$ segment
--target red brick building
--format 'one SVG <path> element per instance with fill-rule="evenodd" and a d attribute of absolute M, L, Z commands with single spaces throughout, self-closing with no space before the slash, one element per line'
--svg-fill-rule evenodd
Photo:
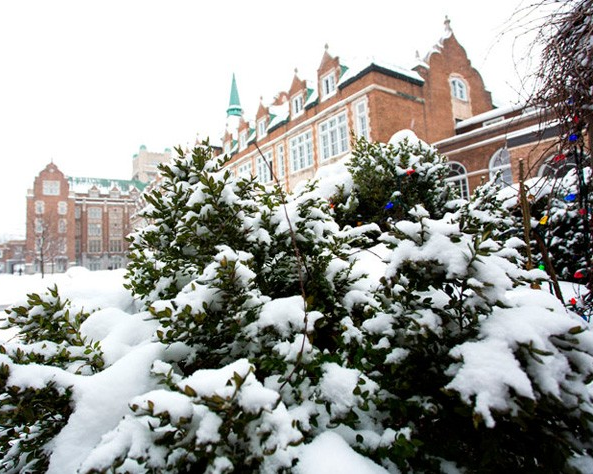
<path fill-rule="evenodd" d="M 39 173 L 27 195 L 27 220 L 25 257 L 27 273 L 44 272 L 61 272 L 74 265 L 84 266 L 92 270 L 121 268 L 126 262 L 127 243 L 125 237 L 130 231 L 130 219 L 136 208 L 136 201 L 145 184 L 137 181 L 66 177 L 54 163 L 50 163 Z"/>
<path fill-rule="evenodd" d="M 313 82 L 301 79 L 296 71 L 288 91 L 278 93 L 273 103 L 269 105 L 260 104 L 254 121 L 248 121 L 243 117 L 234 79 L 228 113 L 229 123 L 223 139 L 223 151 L 233 156 L 229 165 L 237 173 L 250 171 L 264 182 L 271 181 L 271 177 L 256 147 L 260 148 L 266 159 L 274 164 L 275 173 L 287 188 L 291 189 L 297 181 L 311 177 L 319 167 L 340 159 L 349 153 L 351 133 L 374 141 L 387 142 L 394 133 L 403 129 L 411 129 L 423 140 L 433 143 L 455 135 L 457 123 L 493 109 L 492 101 L 480 75 L 472 66 L 465 51 L 456 40 L 447 20 L 445 35 L 427 56 L 410 70 L 377 60 L 359 61 L 347 61 L 331 55 L 326 48 L 317 70 L 317 76 Z"/>
<path fill-rule="evenodd" d="M 236 174 L 250 172 L 264 182 L 270 182 L 272 177 L 257 148 L 273 166 L 274 173 L 287 189 L 292 189 L 298 181 L 312 177 L 318 168 L 347 156 L 351 149 L 350 134 L 365 137 L 371 141 L 387 142 L 396 131 L 409 128 L 420 138 L 433 145 L 450 159 L 451 173 L 450 180 L 456 183 L 464 197 L 484 179 L 489 179 L 500 168 L 509 184 L 518 178 L 518 157 L 524 157 L 528 162 L 525 170 L 535 175 L 541 167 L 542 156 L 551 142 L 541 141 L 556 133 L 553 126 L 539 133 L 539 112 L 520 107 L 494 108 L 491 97 L 479 73 L 472 65 L 464 49 L 457 40 L 446 19 L 444 35 L 423 59 L 417 58 L 417 65 L 409 70 L 374 59 L 366 61 L 350 61 L 331 55 L 326 47 L 313 81 L 302 80 L 296 72 L 288 90 L 278 93 L 271 105 L 260 104 L 254 120 L 244 119 L 234 76 L 231 91 L 227 127 L 223 140 L 223 151 L 232 157 L 229 165 Z"/>

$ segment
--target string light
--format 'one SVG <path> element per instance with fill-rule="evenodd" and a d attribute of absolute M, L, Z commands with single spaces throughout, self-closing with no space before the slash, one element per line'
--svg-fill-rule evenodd
<path fill-rule="evenodd" d="M 415 170 L 413 169 L 408 169 L 406 172 L 407 175 L 410 176 L 414 173 L 415 173 Z"/>
<path fill-rule="evenodd" d="M 385 209 L 388 210 L 392 209 L 394 207 L 394 203 L 390 201 L 385 205 Z"/>
<path fill-rule="evenodd" d="M 577 270 L 574 274 L 574 278 L 579 279 L 583 278 L 584 276 L 584 275 L 581 271 Z"/>
<path fill-rule="evenodd" d="M 564 197 L 564 200 L 567 202 L 571 202 L 575 201 L 576 197 L 576 194 L 572 193 Z"/>
<path fill-rule="evenodd" d="M 578 139 L 578 134 L 572 133 L 574 134 L 570 134 L 568 138 L 569 142 L 576 142 Z"/>
<path fill-rule="evenodd" d="M 548 221 L 549 216 L 547 215 L 544 216 L 540 219 L 539 224 L 544 225 L 546 225 Z"/>

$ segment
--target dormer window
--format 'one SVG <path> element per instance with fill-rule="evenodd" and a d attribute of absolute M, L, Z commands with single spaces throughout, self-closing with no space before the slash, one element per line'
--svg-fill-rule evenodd
<path fill-rule="evenodd" d="M 336 89 L 336 82 L 334 73 L 333 72 L 322 78 L 322 89 L 323 99 L 335 94 Z"/>
<path fill-rule="evenodd" d="M 264 117 L 263 119 L 259 120 L 257 124 L 257 134 L 258 138 L 262 138 L 266 136 L 267 121 Z"/>
<path fill-rule="evenodd" d="M 450 81 L 451 90 L 451 94 L 453 98 L 463 101 L 468 101 L 467 85 L 462 79 L 458 78 L 452 78 Z"/>
<path fill-rule="evenodd" d="M 302 94 L 299 94 L 299 95 L 293 98 L 292 101 L 292 116 L 296 116 L 300 115 L 303 111 L 303 98 Z"/>
<path fill-rule="evenodd" d="M 230 153 L 231 143 L 228 141 L 224 143 L 224 147 L 223 151 L 225 155 L 229 155 Z"/>
<path fill-rule="evenodd" d="M 247 145 L 247 133 L 248 132 L 244 131 L 240 133 L 239 138 L 239 150 L 243 150 L 246 149 Z"/>

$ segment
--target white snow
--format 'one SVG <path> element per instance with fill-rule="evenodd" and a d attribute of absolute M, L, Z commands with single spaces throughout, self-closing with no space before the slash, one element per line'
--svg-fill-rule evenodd
<path fill-rule="evenodd" d="M 355 452 L 346 442 L 342 437 L 335 433 L 331 432 L 325 432 L 320 435 L 314 440 L 303 448 L 301 452 L 300 459 L 294 471 L 297 474 L 334 474 L 338 473 L 343 474 L 389 474 L 387 470 L 368 459 Z"/>

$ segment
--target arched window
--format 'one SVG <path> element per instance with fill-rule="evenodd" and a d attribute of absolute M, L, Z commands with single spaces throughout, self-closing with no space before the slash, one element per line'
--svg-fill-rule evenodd
<path fill-rule="evenodd" d="M 511 185 L 513 181 L 511 166 L 510 154 L 507 148 L 505 147 L 496 151 L 490 161 L 489 166 L 490 180 L 495 179 L 497 172 L 501 171 L 501 175 L 496 182 L 501 182 L 506 185 Z"/>
<path fill-rule="evenodd" d="M 538 171 L 538 177 L 559 178 L 564 176 L 572 169 L 576 167 L 576 161 L 573 153 L 559 153 L 545 159 Z"/>
<path fill-rule="evenodd" d="M 445 181 L 449 183 L 458 189 L 459 196 L 464 199 L 469 199 L 469 189 L 467 177 L 467 173 L 465 167 L 459 163 L 455 162 L 449 162 L 449 166 L 450 170 L 448 178 L 447 177 Z"/>
<path fill-rule="evenodd" d="M 452 97 L 459 100 L 464 101 L 468 101 L 467 85 L 462 79 L 455 77 L 450 79 L 451 93 Z"/>

